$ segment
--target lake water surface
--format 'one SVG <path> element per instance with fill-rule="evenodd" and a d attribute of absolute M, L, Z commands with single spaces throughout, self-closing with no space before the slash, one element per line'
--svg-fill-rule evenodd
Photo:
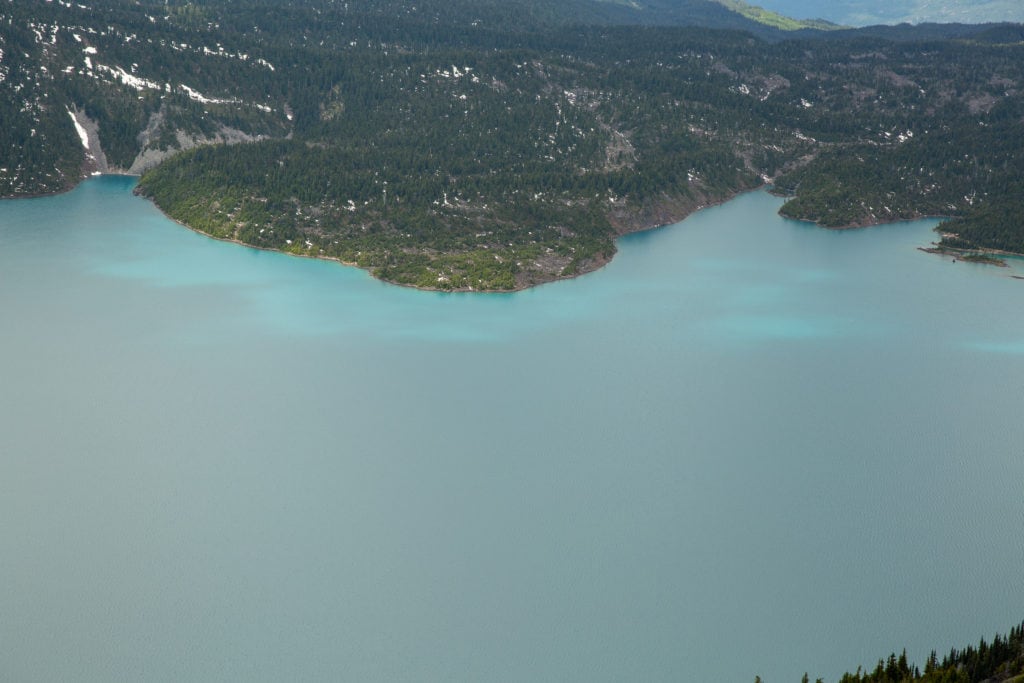
<path fill-rule="evenodd" d="M 132 193 L 132 179 L 101 176 L 60 197 L 0 202 L 0 679 L 14 681 L 754 681 L 796 683 L 804 671 L 829 679 L 906 646 L 913 660 L 1005 631 L 1024 617 L 1024 283 L 1019 260 L 1010 270 L 954 262 L 917 251 L 933 238 L 930 221 L 835 233 L 777 217 L 778 199 L 754 192 L 668 228 L 622 239 L 615 261 L 597 273 L 513 295 L 432 294 L 385 285 L 354 269 L 216 242 L 179 227 Z"/>

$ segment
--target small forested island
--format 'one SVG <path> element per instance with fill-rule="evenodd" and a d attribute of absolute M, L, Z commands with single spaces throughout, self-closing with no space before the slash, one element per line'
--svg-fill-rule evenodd
<path fill-rule="evenodd" d="M 1024 253 L 1024 29 L 1019 25 L 928 25 L 848 29 L 823 22 L 797 22 L 735 0 L 616 1 L 606 0 L 159 0 L 24 1 L 0 7 L 0 198 L 62 192 L 97 171 L 142 174 L 137 190 L 182 224 L 220 239 L 354 264 L 389 282 L 440 290 L 513 290 L 593 270 L 613 257 L 617 235 L 682 220 L 689 212 L 766 184 L 787 198 L 782 214 L 839 229 L 927 216 L 944 217 L 938 248 L 962 254 Z"/>
<path fill-rule="evenodd" d="M 988 643 L 983 637 L 977 646 L 969 646 L 962 650 L 954 649 L 940 659 L 936 651 L 932 651 L 922 669 L 908 662 L 905 650 L 898 657 L 894 652 L 886 659 L 880 659 L 871 671 L 859 668 L 854 672 L 848 672 L 840 678 L 839 683 L 1021 683 L 1024 679 L 1024 623 L 1012 628 L 1008 636 L 997 635 Z M 810 677 L 805 673 L 801 683 L 809 683 Z M 754 683 L 761 683 L 761 678 L 757 676 Z M 823 679 L 818 678 L 816 683 L 823 683 Z"/>

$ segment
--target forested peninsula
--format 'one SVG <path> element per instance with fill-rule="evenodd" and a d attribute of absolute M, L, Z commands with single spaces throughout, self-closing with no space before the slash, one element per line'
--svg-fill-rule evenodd
<path fill-rule="evenodd" d="M 1024 31 L 1019 25 L 887 27 L 853 30 L 767 15 L 734 0 L 631 3 L 572 1 L 237 0 L 48 2 L 0 3 L 0 196 L 13 197 L 64 191 L 92 172 L 141 173 L 138 190 L 174 219 L 205 234 L 258 247 L 355 264 L 390 282 L 440 290 L 513 290 L 593 270 L 612 258 L 619 234 L 678 221 L 694 210 L 766 184 L 789 198 L 781 213 L 829 227 L 854 227 L 925 216 L 942 216 L 940 249 L 1024 253 Z"/>

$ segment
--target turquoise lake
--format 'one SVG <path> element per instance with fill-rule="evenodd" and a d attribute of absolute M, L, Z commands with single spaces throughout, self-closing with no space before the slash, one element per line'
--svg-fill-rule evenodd
<path fill-rule="evenodd" d="M 356 269 L 217 242 L 191 233 L 132 195 L 133 179 L 101 176 L 62 196 L 0 202 L 0 677 L 17 681 L 702 681 L 797 683 L 804 672 L 830 680 L 905 647 L 914 661 L 1003 632 L 1024 619 L 1024 291 L 1022 261 L 1002 269 L 953 261 L 918 252 L 934 238 L 932 220 L 837 233 L 777 217 L 779 200 L 759 191 L 672 226 L 624 238 L 614 262 L 590 275 L 513 294 L 437 294 L 385 285 Z"/>

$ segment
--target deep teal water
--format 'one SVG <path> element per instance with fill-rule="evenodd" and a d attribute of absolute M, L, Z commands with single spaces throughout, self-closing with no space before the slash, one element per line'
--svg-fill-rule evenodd
<path fill-rule="evenodd" d="M 777 198 L 754 192 L 672 227 L 629 237 L 610 266 L 587 276 L 510 295 L 441 295 L 387 286 L 354 269 L 218 243 L 178 227 L 131 193 L 131 179 L 102 176 L 63 196 L 0 204 L 0 680 L 702 681 L 797 682 L 804 671 L 829 678 L 906 646 L 913 660 L 1005 630 L 1024 618 L 1024 331 L 1022 271 L 952 262 L 916 251 L 934 237 L 927 221 L 838 233 L 780 219 Z"/>

